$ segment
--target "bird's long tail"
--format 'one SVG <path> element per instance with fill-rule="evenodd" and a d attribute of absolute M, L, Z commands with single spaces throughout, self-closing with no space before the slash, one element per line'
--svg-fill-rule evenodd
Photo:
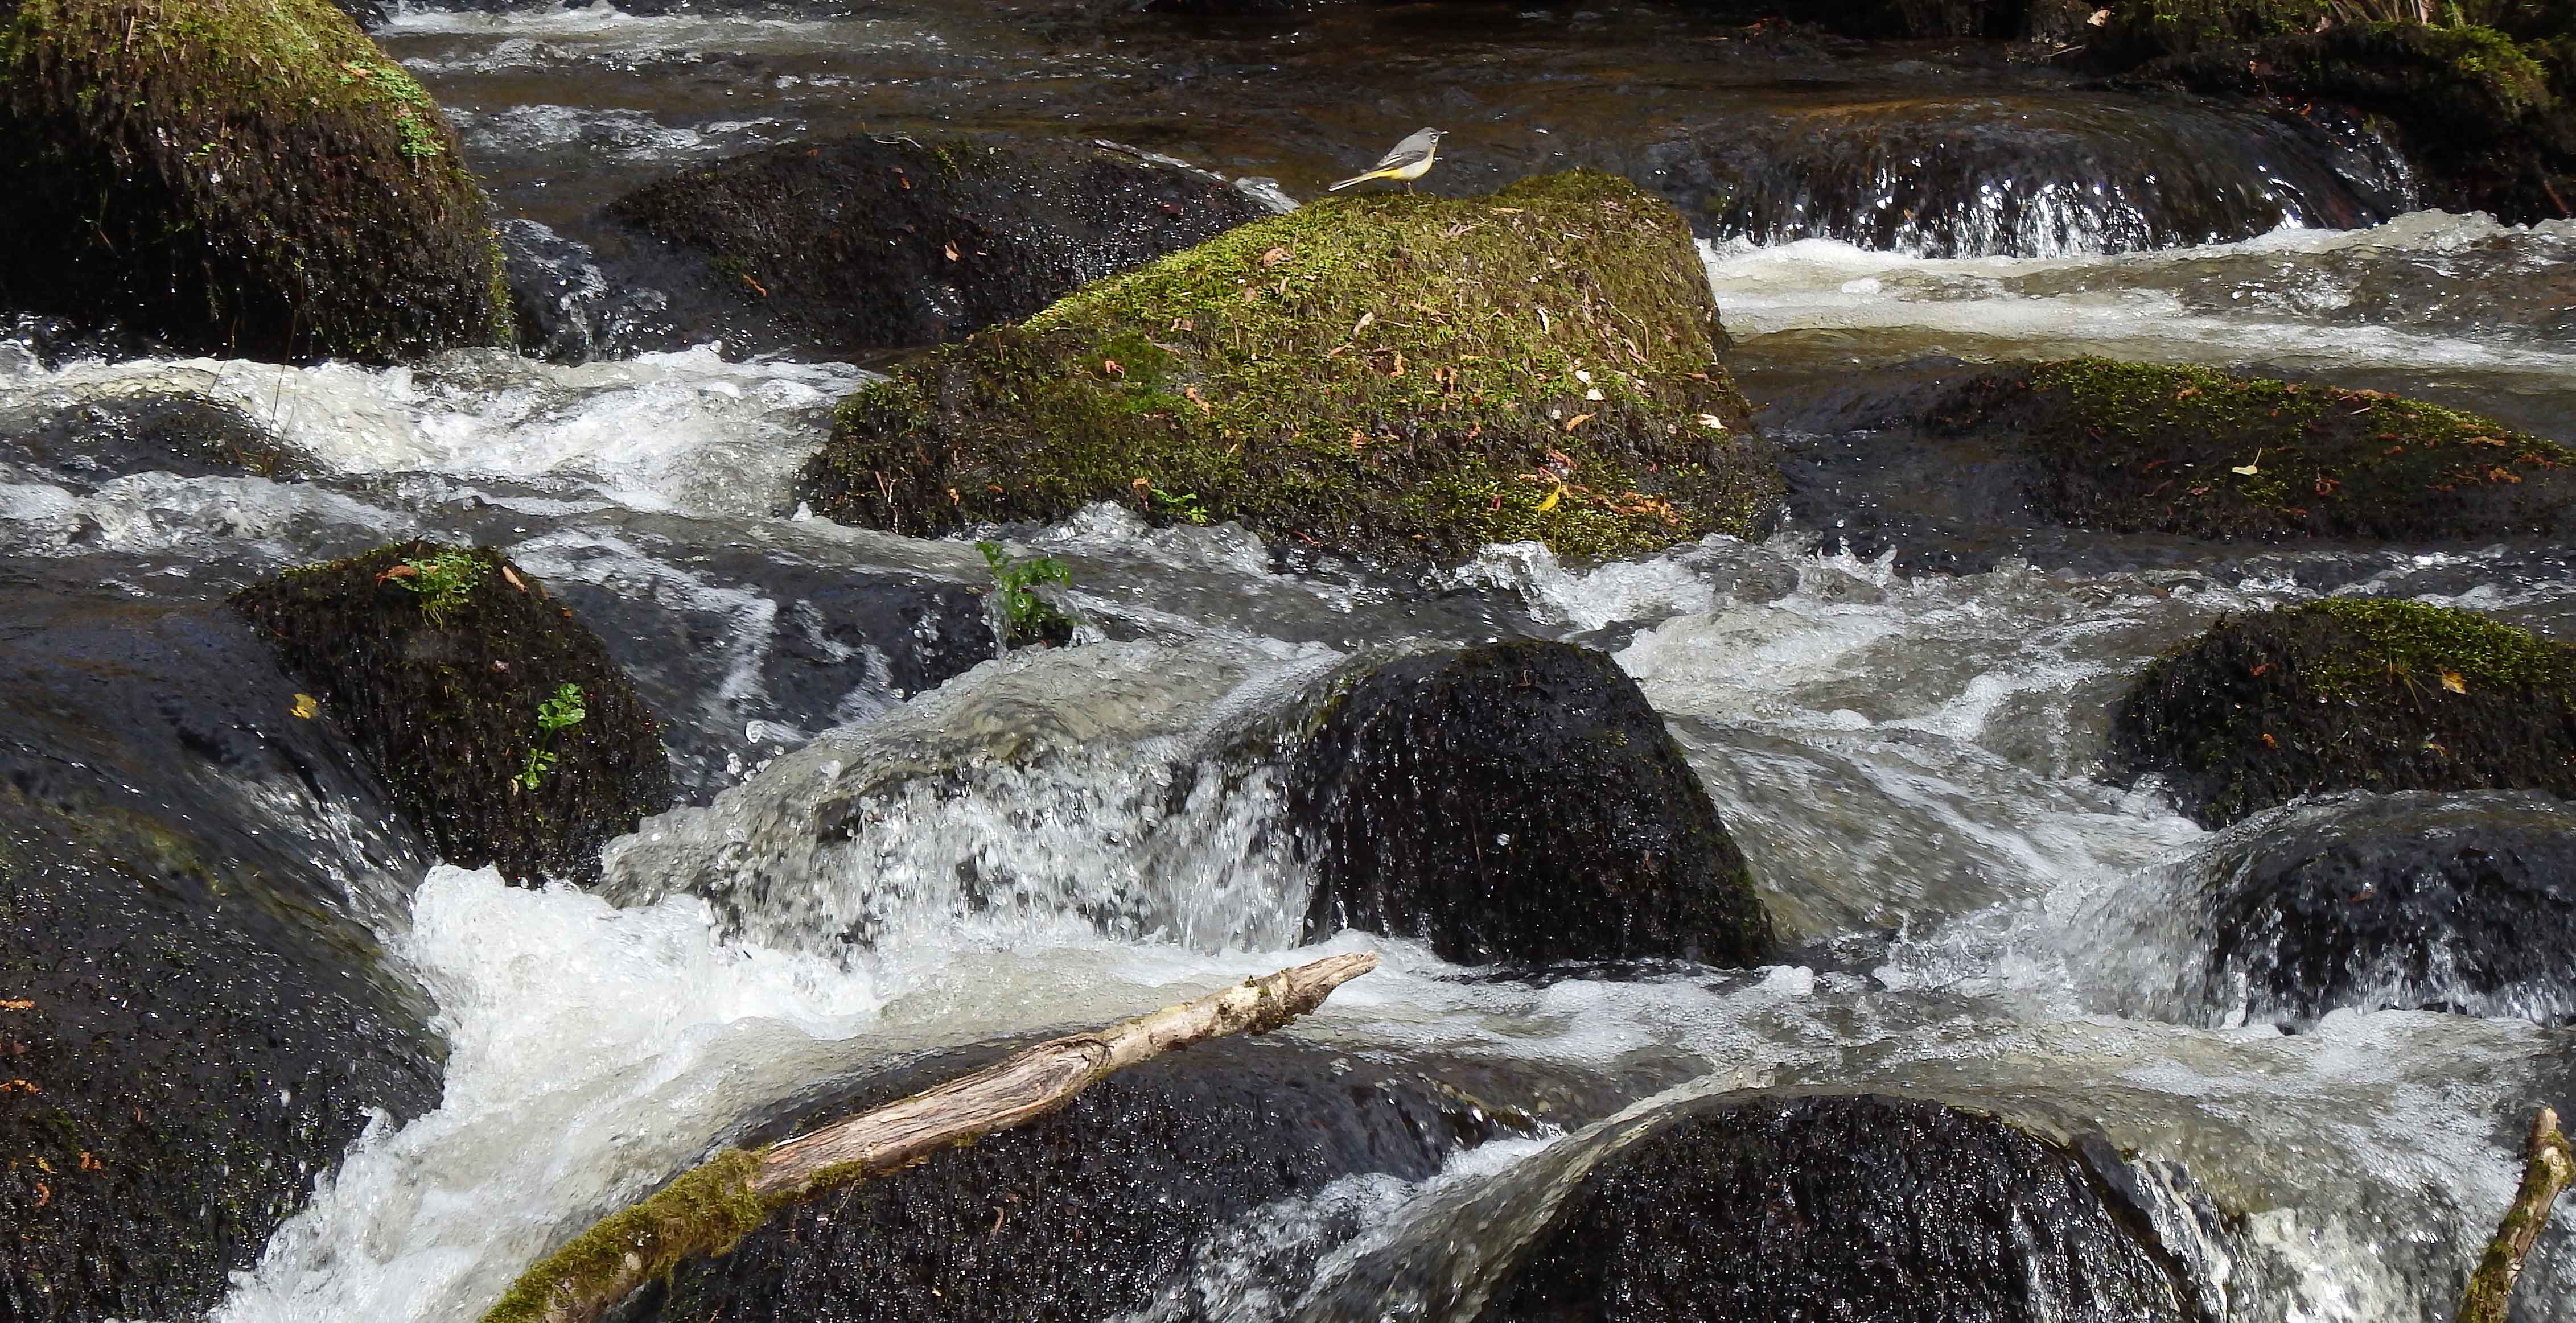
<path fill-rule="evenodd" d="M 1379 170 L 1342 180 L 1328 185 L 1328 191 L 1336 191 L 1374 179 L 1391 177 L 1392 171 Z"/>

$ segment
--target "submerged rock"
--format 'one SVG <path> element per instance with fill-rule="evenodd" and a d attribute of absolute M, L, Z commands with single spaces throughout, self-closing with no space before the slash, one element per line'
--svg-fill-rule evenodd
<path fill-rule="evenodd" d="M 454 133 L 426 92 L 343 14 L 321 0 L 226 5 L 209 0 L 24 0 L 0 19 L 0 175 L 0 226 L 13 251 L 0 268 L 0 306 L 118 324 L 200 352 L 294 359 L 334 356 L 380 361 L 509 340 L 509 310 L 483 192 L 460 162 Z"/>
<path fill-rule="evenodd" d="M 2203 1005 L 2215 1016 L 2310 1022 L 2335 1008 L 2448 1010 L 2483 1016 L 2516 1016 L 2553 1024 L 2576 1014 L 2576 813 L 2563 801 L 2539 795 L 2491 794 L 2446 798 L 2413 793 L 2392 796 L 2357 795 L 2302 805 L 2243 824 L 2196 864 L 2210 898 L 2212 934 L 2204 970 Z"/>
<path fill-rule="evenodd" d="M 1406 658 L 1376 669 L 1333 700 L 1287 772 L 1287 813 L 1316 875 L 1306 934 L 1310 941 L 1346 927 L 1424 940 L 1444 959 L 1465 963 L 1679 957 L 1726 965 L 1756 964 L 1771 948 L 1772 932 L 1741 854 L 1671 734 L 1630 677 L 1606 654 L 1565 643 L 1517 643 Z"/>
<path fill-rule="evenodd" d="M 1724 1101 L 1683 1112 L 1597 1166 L 1490 1297 L 1480 1323 L 1679 1323 L 1683 1320 L 1767 1323 L 1817 1319 L 1867 1319 L 1879 1323 L 2132 1323 L 2200 1318 L 2191 1283 L 2144 1229 L 2145 1219 L 2073 1153 L 1992 1118 L 1920 1100 L 1862 1095 Z"/>
<path fill-rule="evenodd" d="M 950 533 L 984 521 L 1060 518 L 1093 501 L 1119 501 L 1160 524 L 1235 519 L 1258 533 L 1349 554 L 1454 558 L 1490 542 L 1541 540 L 1563 556 L 1604 557 L 1641 553 L 1715 532 L 1763 535 L 1777 512 L 1781 479 L 1716 355 L 1721 337 L 1703 266 L 1682 218 L 1621 180 L 1579 172 L 1526 180 L 1489 198 L 1341 197 L 1242 227 L 1149 267 L 1088 286 L 1019 325 L 992 329 L 905 366 L 843 404 L 830 444 L 806 467 L 802 485 L 818 511 L 843 521 L 917 534 Z"/>
<path fill-rule="evenodd" d="M 0 568 L 0 1169 L 0 1319 L 202 1318 L 366 1126 L 373 1109 L 406 1121 L 438 1103 L 442 1049 L 427 1027 L 429 998 L 379 951 L 368 925 L 390 915 L 426 866 L 417 841 L 329 721 L 298 717 L 294 688 L 252 632 L 218 608 L 139 605 L 126 595 L 33 580 Z"/>
<path fill-rule="evenodd" d="M 1194 1318 L 1199 1268 L 1227 1268 L 1292 1298 L 1327 1251 L 1355 1235 L 1368 1192 L 1332 1183 L 1361 1174 L 1414 1182 L 1434 1174 L 1450 1154 L 1512 1130 L 1509 1123 L 1434 1075 L 1288 1042 L 1217 1040 L 1112 1075 L 1060 1112 L 783 1211 L 721 1258 L 686 1263 L 637 1313 L 638 1323 L 754 1323 L 828 1318 L 886 1323 L 1079 1323 L 1128 1315 L 1164 1300 Z M 955 1076 L 997 1054 L 991 1050 L 936 1057 L 808 1110 L 812 1124 L 835 1119 Z M 1298 1229 L 1282 1243 L 1253 1223 L 1282 1221 Z M 772 1125 L 760 1137 L 784 1137 L 805 1125 Z"/>
<path fill-rule="evenodd" d="M 2114 713 L 2111 762 L 2123 772 L 2159 775 L 2183 812 L 2206 825 L 2221 825 L 2305 794 L 2349 789 L 2414 790 L 2534 789 L 2576 797 L 2576 649 L 2466 611 L 2395 600 L 2338 598 L 2220 621 L 2201 637 L 2153 661 Z"/>
<path fill-rule="evenodd" d="M 2028 482 L 2035 509 L 2058 522 L 2099 531 L 2271 540 L 2313 537 L 2409 541 L 2560 533 L 2576 526 L 2576 452 L 2484 417 L 2374 391 L 2228 376 L 2208 369 L 2082 359 L 1980 374 L 1930 409 L 1936 432 L 2006 435 L 2030 455 Z"/>
<path fill-rule="evenodd" d="M 512 880 L 599 878 L 598 847 L 672 802 L 671 776 L 655 719 L 597 639 L 534 578 L 492 551 L 410 542 L 299 570 L 242 590 L 231 599 L 346 728 L 443 860 L 462 868 L 495 865 Z"/>
<path fill-rule="evenodd" d="M 608 212 L 637 236 L 626 263 L 635 279 L 672 295 L 671 318 L 692 342 L 720 337 L 732 352 L 787 350 L 828 356 L 931 344 L 1030 315 L 1083 284 L 1144 264 L 1268 213 L 1257 201 L 1216 176 L 1089 143 L 1002 145 L 858 136 L 818 143 L 795 143 L 684 171 L 620 198 Z"/>
<path fill-rule="evenodd" d="M 17 456 L 69 482 L 86 487 L 136 473 L 159 471 L 185 477 L 243 473 L 280 480 L 309 477 L 322 467 L 234 403 L 186 391 L 147 389 L 98 393 L 75 404 L 0 410 L 0 460 Z"/>

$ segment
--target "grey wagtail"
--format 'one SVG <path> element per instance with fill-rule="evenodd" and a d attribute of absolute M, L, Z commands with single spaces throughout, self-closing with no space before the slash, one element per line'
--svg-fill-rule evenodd
<path fill-rule="evenodd" d="M 1424 175 L 1434 164 L 1438 143 L 1444 135 L 1442 130 L 1426 127 L 1400 141 L 1365 173 L 1328 185 L 1328 191 L 1337 191 L 1372 179 L 1391 179 L 1405 182 L 1409 193 L 1412 181 Z"/>

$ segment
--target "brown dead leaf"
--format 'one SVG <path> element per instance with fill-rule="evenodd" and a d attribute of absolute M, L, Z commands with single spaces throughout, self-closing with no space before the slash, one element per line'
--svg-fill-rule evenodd
<path fill-rule="evenodd" d="M 1565 421 L 1564 428 L 1565 432 L 1571 433 L 1584 423 L 1589 421 L 1596 415 L 1589 413 L 1584 413 L 1573 416 Z"/>
<path fill-rule="evenodd" d="M 509 564 L 504 563 L 501 568 L 504 579 L 514 588 L 524 593 L 528 591 L 527 585 Z"/>
<path fill-rule="evenodd" d="M 1258 260 L 1261 267 L 1267 269 L 1287 260 L 1291 257 L 1290 251 L 1283 247 L 1272 247 L 1261 254 Z"/>
<path fill-rule="evenodd" d="M 0 1010 L 32 1010 L 35 1004 L 32 999 L 16 999 L 12 1000 L 0 1000 Z"/>
<path fill-rule="evenodd" d="M 944 245 L 944 253 L 947 260 L 954 262 L 960 260 L 961 253 L 956 243 L 952 239 Z"/>
<path fill-rule="evenodd" d="M 2465 696 L 2467 692 L 2462 674 L 2455 671 L 2443 671 L 2441 675 L 2441 685 L 2447 691 Z"/>
<path fill-rule="evenodd" d="M 1184 396 L 1201 410 L 1203 415 L 1212 415 L 1213 410 L 1211 404 L 1203 398 L 1199 390 L 1194 384 L 1185 388 Z"/>
<path fill-rule="evenodd" d="M 1104 358 L 1101 370 L 1104 375 L 1115 377 L 1123 376 L 1125 369 L 1117 360 Z"/>

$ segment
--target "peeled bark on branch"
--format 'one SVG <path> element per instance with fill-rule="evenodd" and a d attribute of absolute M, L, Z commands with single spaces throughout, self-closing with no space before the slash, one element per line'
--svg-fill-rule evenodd
<path fill-rule="evenodd" d="M 991 1066 L 894 1103 L 752 1153 L 728 1148 L 642 1203 L 611 1216 L 528 1269 L 484 1317 L 483 1323 L 591 1323 L 639 1287 L 691 1257 L 726 1253 L 776 1211 L 834 1188 L 900 1170 L 942 1149 L 1017 1126 L 1058 1110 L 1099 1079 L 1171 1049 L 1230 1034 L 1268 1032 L 1312 1010 L 1338 985 L 1376 968 L 1376 955 L 1352 952 L 1281 971 L 1093 1031 L 1040 1043 Z"/>
<path fill-rule="evenodd" d="M 2559 1127 L 2556 1111 L 2544 1106 L 2534 1118 L 2525 1149 L 2525 1168 L 2516 1197 L 2469 1281 L 2455 1323 L 2506 1323 L 2513 1288 L 2561 1190 L 2576 1176 L 2576 1150 Z"/>

